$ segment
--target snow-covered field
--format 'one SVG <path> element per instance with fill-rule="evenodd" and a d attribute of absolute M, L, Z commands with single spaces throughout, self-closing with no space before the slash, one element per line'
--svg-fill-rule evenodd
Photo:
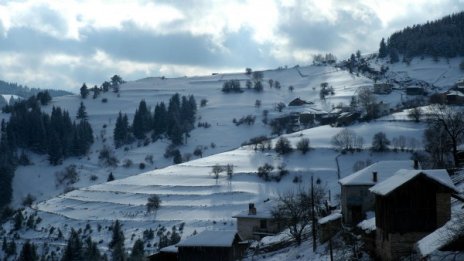
<path fill-rule="evenodd" d="M 256 151 L 250 146 L 240 147 L 243 142 L 260 135 L 270 135 L 271 129 L 262 122 L 264 110 L 268 110 L 270 117 L 277 117 L 295 110 L 287 107 L 281 112 L 275 111 L 275 105 L 280 102 L 288 103 L 297 97 L 315 103 L 302 109 L 329 111 L 341 102 L 347 106 L 359 87 L 372 85 L 372 81 L 329 66 L 309 66 L 281 70 L 264 71 L 264 92 L 258 93 L 246 89 L 245 82 L 250 77 L 243 73 L 169 79 L 149 78 L 123 84 L 118 95 L 111 92 L 103 94 L 96 99 L 89 98 L 82 100 L 77 94 L 57 98 L 43 110 L 51 111 L 52 106 L 60 106 L 69 111 L 70 115 L 75 115 L 81 101 L 85 103 L 96 141 L 87 157 L 66 159 L 62 166 L 50 167 L 45 156 L 31 155 L 34 165 L 18 167 L 14 180 L 14 206 L 20 206 L 22 199 L 29 193 L 38 199 L 31 209 L 26 209 L 27 214 L 35 213 L 43 220 L 35 230 L 20 231 L 21 237 L 50 243 L 55 236 L 49 234 L 51 226 L 58 228 L 66 234 L 72 227 L 81 228 L 88 224 L 95 231 L 99 225 L 107 229 L 116 218 L 122 221 L 126 236 L 126 246 L 131 246 L 146 228 L 158 229 L 160 225 L 168 227 L 185 223 L 183 238 L 189 235 L 195 230 L 214 229 L 235 229 L 234 215 L 246 209 L 249 202 L 255 202 L 258 208 L 270 205 L 263 202 L 287 191 L 307 186 L 311 177 L 321 180 L 335 199 L 339 193 L 338 179 L 352 173 L 355 161 L 403 160 L 411 157 L 410 153 L 404 152 L 373 153 L 367 150 L 360 152 L 341 154 L 332 149 L 331 139 L 341 128 L 321 126 L 285 135 L 295 145 L 302 138 L 310 138 L 312 150 L 305 155 L 297 151 L 285 156 L 279 155 L 273 151 Z M 183 95 L 194 95 L 198 105 L 197 122 L 207 122 L 211 124 L 210 128 L 195 128 L 186 144 L 180 147 L 182 154 L 193 159 L 178 165 L 172 165 L 172 160 L 162 157 L 170 141 L 160 140 L 145 146 L 136 142 L 114 151 L 121 164 L 117 167 L 105 167 L 98 162 L 98 152 L 105 145 L 113 146 L 112 134 L 117 115 L 120 111 L 128 114 L 130 121 L 140 101 L 144 99 L 153 110 L 157 102 L 166 101 L 175 93 Z M 402 135 L 416 140 L 415 149 L 420 147 L 425 124 L 409 122 L 403 112 L 371 122 L 354 124 L 348 128 L 364 138 L 365 147 L 369 147 L 374 134 L 383 130 L 389 139 Z M 432 63 L 428 61 L 414 60 L 410 65 L 390 65 L 390 71 L 403 72 L 414 78 L 426 80 L 440 86 L 448 86 L 460 77 L 456 61 Z M 72 186 L 77 189 L 63 194 L 63 188 L 55 185 L 55 173 L 72 164 L 76 164 L 80 179 Z M 279 182 L 266 182 L 256 176 L 257 168 L 266 163 L 277 167 L 284 164 L 291 173 Z M 221 92 L 223 82 L 230 79 L 239 79 L 244 90 L 242 94 L 225 94 Z M 210 172 L 215 164 L 234 166 L 234 174 L 230 180 L 224 172 L 216 180 Z M 161 207 L 156 213 L 147 213 L 145 205 L 148 197 L 153 194 L 160 195 Z M 401 102 L 402 93 L 395 91 L 389 95 L 379 95 L 378 99 L 387 102 L 392 107 Z M 319 97 L 320 85 L 323 81 L 334 87 L 335 93 L 322 102 Z M 257 116 L 253 126 L 237 126 L 231 121 L 247 115 Z M 91 235 L 103 248 L 107 246 L 109 234 L 107 230 Z M 153 155 L 154 164 L 146 164 L 145 170 L 139 169 L 139 163 L 144 162 L 146 155 Z M 203 159 L 190 155 L 197 146 L 204 146 Z M 281 82 L 282 89 L 270 88 L 266 82 L 270 79 Z M 131 160 L 134 164 L 129 167 L 122 167 L 124 160 Z M 105 182 L 110 172 L 116 177 L 115 181 Z M 202 98 L 208 101 L 205 107 L 198 106 Z M 301 177 L 302 183 L 292 182 L 296 176 Z M 255 107 L 256 99 L 261 101 L 261 107 Z M 12 223 L 7 223 L 3 227 L 8 230 Z M 289 91 L 288 86 L 293 86 L 295 90 Z"/>

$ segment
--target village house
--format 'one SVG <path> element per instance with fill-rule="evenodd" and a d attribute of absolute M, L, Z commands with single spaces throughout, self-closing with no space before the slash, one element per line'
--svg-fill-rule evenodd
<path fill-rule="evenodd" d="M 181 241 L 176 245 L 178 250 L 178 261 L 202 261 L 206 260 L 229 261 L 240 260 L 243 256 L 247 246 L 246 242 L 242 242 L 242 239 L 236 231 L 205 231 L 187 238 Z"/>
<path fill-rule="evenodd" d="M 393 84 L 385 83 L 375 83 L 374 86 L 374 93 L 377 94 L 390 94 L 392 92 L 393 88 Z"/>
<path fill-rule="evenodd" d="M 424 87 L 420 86 L 409 86 L 407 87 L 406 88 L 406 94 L 409 95 L 423 95 L 425 94 L 425 90 Z"/>
<path fill-rule="evenodd" d="M 464 103 L 464 93 L 460 92 L 462 91 L 455 90 L 451 90 L 447 92 L 446 93 L 446 100 L 447 104 L 454 105 L 463 105 Z"/>
<path fill-rule="evenodd" d="M 418 161 L 405 160 L 403 161 L 380 161 L 339 180 L 339 184 L 341 185 L 341 197 L 340 199 L 343 218 L 343 223 L 346 225 L 353 226 L 366 218 L 366 213 L 369 211 L 374 211 L 375 197 L 368 189 L 373 186 L 380 182 L 381 182 L 394 175 L 395 172 L 401 169 L 408 169 L 419 168 Z"/>
<path fill-rule="evenodd" d="M 413 254 L 415 242 L 442 226 L 450 220 L 451 210 L 451 194 L 458 192 L 446 170 L 400 170 L 391 177 L 369 189 L 375 196 L 376 254 L 384 260 L 397 260 L 401 257 Z"/>
<path fill-rule="evenodd" d="M 299 98 L 295 98 L 295 99 L 291 101 L 288 105 L 289 106 L 302 106 L 308 104 L 313 104 L 312 102 L 308 102 Z"/>
<path fill-rule="evenodd" d="M 258 211 L 253 203 L 250 203 L 248 211 L 245 211 L 232 217 L 237 219 L 237 227 L 238 233 L 243 240 L 260 239 L 265 236 L 272 235 L 276 234 L 282 230 L 278 223 L 274 220 L 270 211 L 268 210 L 264 210 Z"/>

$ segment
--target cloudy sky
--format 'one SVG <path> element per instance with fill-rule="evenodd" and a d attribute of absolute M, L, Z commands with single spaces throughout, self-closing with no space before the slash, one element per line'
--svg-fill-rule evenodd
<path fill-rule="evenodd" d="M 331 52 L 340 58 L 345 58 L 358 49 L 365 53 L 377 51 L 380 39 L 406 26 L 421 23 L 464 10 L 464 0 L 253 0 L 227 0 L 223 1 L 183 0 L 98 1 L 94 0 L 0 0 L 0 79 L 33 87 L 65 89 L 75 91 L 85 82 L 90 85 L 99 84 L 117 73 L 127 80 L 134 80 L 149 76 L 167 76 L 202 75 L 214 72 L 243 71 L 246 66 L 254 69 L 275 68 L 279 66 L 311 63 L 312 54 Z"/>

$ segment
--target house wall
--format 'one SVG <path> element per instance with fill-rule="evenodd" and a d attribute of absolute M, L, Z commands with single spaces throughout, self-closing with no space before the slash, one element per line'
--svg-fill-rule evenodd
<path fill-rule="evenodd" d="M 234 257 L 234 251 L 233 247 L 178 247 L 178 261 L 202 261 L 206 260 L 227 261 L 231 261 L 235 260 Z"/>
<path fill-rule="evenodd" d="M 245 218 L 239 217 L 241 218 L 237 218 L 237 227 L 238 233 L 243 240 L 256 239 L 260 239 L 259 235 L 254 235 L 254 232 L 261 232 L 273 234 L 280 232 L 280 228 L 276 222 L 275 222 L 271 219 L 266 219 L 267 221 L 267 228 L 265 229 L 261 229 L 260 226 L 260 221 L 263 219 L 255 218 Z"/>
<path fill-rule="evenodd" d="M 361 206 L 361 212 L 365 214 L 366 212 L 374 210 L 375 200 L 375 196 L 369 191 L 370 185 L 364 185 L 362 186 L 341 186 L 341 202 L 343 219 L 343 223 L 347 225 L 355 225 L 356 221 L 352 219 L 353 214 L 349 207 L 353 206 Z"/>
<path fill-rule="evenodd" d="M 440 227 L 450 220 L 451 216 L 451 194 L 449 193 L 437 193 L 436 195 L 437 209 L 437 227 Z"/>
<path fill-rule="evenodd" d="M 381 228 L 377 228 L 376 233 L 376 250 L 377 258 L 381 260 L 399 260 L 401 256 L 406 256 L 412 254 L 416 242 L 427 235 L 429 232 L 415 232 L 400 234 L 399 233 L 389 234 L 385 237 L 384 232 Z"/>
<path fill-rule="evenodd" d="M 330 239 L 333 236 L 340 231 L 342 226 L 341 223 L 341 219 L 337 219 L 328 222 L 324 224 L 319 224 L 319 232 L 318 230 L 319 238 L 320 242 L 323 243 Z"/>

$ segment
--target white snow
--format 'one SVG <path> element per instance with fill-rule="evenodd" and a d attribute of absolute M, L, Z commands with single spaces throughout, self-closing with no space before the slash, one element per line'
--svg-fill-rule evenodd
<path fill-rule="evenodd" d="M 358 227 L 364 231 L 368 233 L 369 233 L 376 230 L 376 226 L 375 217 L 371 217 L 373 218 L 366 219 L 360 222 L 357 226 Z"/>
<path fill-rule="evenodd" d="M 325 224 L 329 222 L 337 220 L 342 218 L 342 214 L 337 212 L 338 213 L 333 213 L 329 215 L 319 219 L 318 222 L 320 224 Z"/>
<path fill-rule="evenodd" d="M 187 238 L 183 240 L 176 245 L 178 247 L 231 247 L 236 236 L 238 237 L 237 231 L 224 231 L 226 230 L 218 231 L 211 231 L 205 230 L 205 231 Z"/>
<path fill-rule="evenodd" d="M 378 184 L 368 189 L 375 194 L 385 196 L 410 180 L 420 175 L 424 175 L 429 178 L 449 188 L 454 191 L 458 191 L 451 179 L 448 173 L 445 169 L 421 170 L 407 170 L 403 169 L 396 172 L 393 176 Z"/>

